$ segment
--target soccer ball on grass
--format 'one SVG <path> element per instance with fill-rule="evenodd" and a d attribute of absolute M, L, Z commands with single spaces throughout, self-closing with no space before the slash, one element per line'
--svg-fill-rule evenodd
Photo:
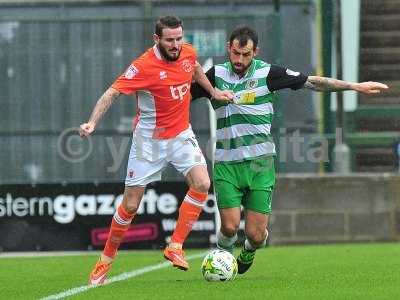
<path fill-rule="evenodd" d="M 202 274 L 205 280 L 210 281 L 229 281 L 234 280 L 237 274 L 238 268 L 237 263 L 235 258 L 232 254 L 224 250 L 216 249 L 209 252 L 204 258 L 201 267 Z"/>

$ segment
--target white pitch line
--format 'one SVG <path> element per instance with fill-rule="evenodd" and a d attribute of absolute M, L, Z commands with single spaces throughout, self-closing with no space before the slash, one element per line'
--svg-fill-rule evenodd
<path fill-rule="evenodd" d="M 119 274 L 108 279 L 104 284 L 100 285 L 91 285 L 93 286 L 86 285 L 77 287 L 55 294 L 39 299 L 41 300 L 47 300 L 60 299 L 64 298 L 81 293 L 93 288 L 110 284 L 116 282 L 122 281 L 153 271 L 171 266 L 171 262 L 164 262 L 158 264 L 149 266 L 139 269 Z M 206 253 L 200 253 L 191 255 L 186 258 L 187 260 L 191 260 L 196 258 L 203 257 Z"/>

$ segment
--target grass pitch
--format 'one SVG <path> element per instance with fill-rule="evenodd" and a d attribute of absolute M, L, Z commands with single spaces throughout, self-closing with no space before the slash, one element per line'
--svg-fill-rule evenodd
<path fill-rule="evenodd" d="M 205 282 L 201 276 L 200 268 L 201 258 L 190 261 L 191 269 L 185 272 L 169 267 L 156 270 L 119 282 L 81 292 L 68 298 L 73 299 L 183 299 L 188 300 L 205 299 L 269 299 L 400 299 L 400 244 L 372 244 L 270 247 L 257 252 L 255 263 L 246 274 L 240 275 L 232 282 Z M 0 258 L 0 299 L 37 299 L 59 293 L 86 284 L 89 273 L 98 256 L 94 255 L 80 256 L 15 258 Z M 110 273 L 110 277 L 126 272 L 157 264 L 164 261 L 161 251 L 133 251 L 120 253 Z M 189 255 L 202 251 L 188 251 Z"/>

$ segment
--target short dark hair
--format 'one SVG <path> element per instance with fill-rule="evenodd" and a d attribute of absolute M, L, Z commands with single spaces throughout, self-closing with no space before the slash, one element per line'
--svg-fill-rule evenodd
<path fill-rule="evenodd" d="M 158 19 L 155 25 L 155 34 L 160 37 L 162 36 L 162 30 L 165 28 L 169 28 L 174 29 L 180 27 L 184 28 L 183 27 L 183 24 L 181 20 L 178 18 L 174 16 L 163 16 Z"/>
<path fill-rule="evenodd" d="M 258 36 L 255 30 L 247 26 L 239 26 L 234 29 L 231 34 L 229 40 L 230 46 L 236 38 L 238 40 L 240 47 L 243 47 L 247 45 L 249 39 L 253 41 L 253 49 L 256 49 L 258 44 Z"/>

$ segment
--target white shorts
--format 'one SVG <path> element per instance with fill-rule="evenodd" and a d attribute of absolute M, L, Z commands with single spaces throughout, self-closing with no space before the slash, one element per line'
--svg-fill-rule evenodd
<path fill-rule="evenodd" d="M 144 186 L 152 182 L 161 180 L 162 170 L 170 163 L 180 172 L 185 176 L 189 172 L 191 168 L 197 165 L 206 165 L 205 159 L 194 134 L 190 127 L 176 137 L 171 139 L 155 139 L 148 137 L 144 137 L 134 133 L 128 161 L 127 172 L 125 183 L 126 186 Z"/>

